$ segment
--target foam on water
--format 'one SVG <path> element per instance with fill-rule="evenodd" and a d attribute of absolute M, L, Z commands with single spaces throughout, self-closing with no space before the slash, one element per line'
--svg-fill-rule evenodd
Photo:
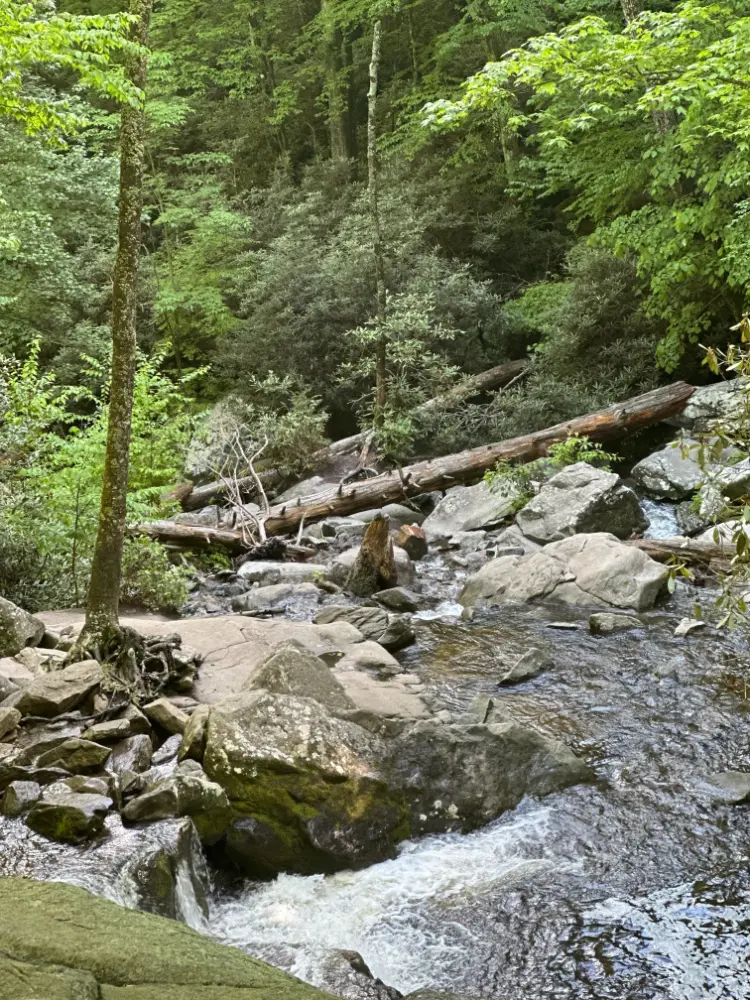
<path fill-rule="evenodd" d="M 279 961 L 279 945 L 291 945 L 288 971 L 315 984 L 317 963 L 326 949 L 351 949 L 361 953 L 375 976 L 405 992 L 424 986 L 450 983 L 457 963 L 464 967 L 481 961 L 487 941 L 451 915 L 451 911 L 506 885 L 561 867 L 556 859 L 538 857 L 547 835 L 548 809 L 534 806 L 526 815 L 516 815 L 469 836 L 443 835 L 404 845 L 397 858 L 360 871 L 308 877 L 282 875 L 274 882 L 248 891 L 238 900 L 220 903 L 212 914 L 210 933 L 225 943 L 239 947 L 258 957 Z"/>

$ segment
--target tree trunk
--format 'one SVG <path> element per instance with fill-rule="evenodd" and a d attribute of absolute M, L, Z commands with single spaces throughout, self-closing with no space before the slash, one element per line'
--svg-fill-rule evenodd
<path fill-rule="evenodd" d="M 379 189 L 377 141 L 377 100 L 382 41 L 382 23 L 379 19 L 374 25 L 371 60 L 369 70 L 370 85 L 368 95 L 368 186 L 377 290 L 377 307 L 376 316 L 379 334 L 376 344 L 376 359 L 374 418 L 375 427 L 382 426 L 387 400 L 387 343 L 384 331 L 387 305 L 384 258 L 379 206 Z"/>
<path fill-rule="evenodd" d="M 330 0 L 322 0 L 321 11 L 325 20 L 325 42 L 326 87 L 328 103 L 328 116 L 331 156 L 333 160 L 348 160 L 352 154 L 349 148 L 349 103 L 348 99 L 349 87 L 345 74 L 344 57 L 345 49 L 342 31 L 329 17 Z"/>
<path fill-rule="evenodd" d="M 566 440 L 572 436 L 586 436 L 595 441 L 603 441 L 631 433 L 680 413 L 696 389 L 692 386 L 679 382 L 593 413 L 531 434 L 413 465 L 395 473 L 391 472 L 346 486 L 341 485 L 316 494 L 272 507 L 264 526 L 269 536 L 293 532 L 304 518 L 306 524 L 331 516 L 341 516 L 379 507 L 423 493 L 477 481 L 500 461 L 528 461 L 544 456 L 552 444 Z M 168 523 L 172 532 L 178 528 L 187 535 L 209 537 L 207 530 Z M 159 525 L 143 525 L 137 531 L 160 539 Z M 240 536 L 237 532 L 211 533 L 217 544 L 223 544 L 218 535 L 227 535 L 232 547 Z"/>
<path fill-rule="evenodd" d="M 427 414 L 434 410 L 455 408 L 473 396 L 483 392 L 493 391 L 514 381 L 524 374 L 527 361 L 511 361 L 475 375 L 467 376 L 462 382 L 443 394 L 427 401 L 418 408 L 417 414 Z M 212 482 L 198 487 L 188 483 L 175 487 L 167 496 L 180 502 L 184 510 L 189 511 L 201 509 L 226 494 L 226 485 L 222 482 Z M 343 456 L 359 454 L 366 443 L 366 434 L 360 433 L 337 441 L 313 454 L 310 459 L 310 466 L 313 470 Z M 283 483 L 279 472 L 270 471 L 259 474 L 265 489 L 271 490 Z M 252 499 L 256 492 L 254 478 L 248 476 L 239 480 L 238 484 L 248 499 Z"/>
<path fill-rule="evenodd" d="M 626 543 L 636 547 L 643 551 L 656 561 L 667 562 L 673 559 L 678 562 L 682 561 L 688 564 L 707 564 L 714 561 L 729 562 L 737 552 L 733 542 L 717 543 L 710 541 L 702 541 L 678 536 L 658 539 L 635 539 Z"/>
<path fill-rule="evenodd" d="M 396 586 L 398 582 L 398 577 L 392 540 L 390 534 L 388 517 L 376 517 L 368 526 L 358 553 L 345 582 L 345 589 L 357 596 L 368 597 L 380 590 Z"/>
<path fill-rule="evenodd" d="M 134 381 L 136 364 L 137 273 L 140 253 L 145 123 L 145 108 L 128 106 L 123 109 L 121 118 L 118 250 L 114 277 L 112 319 L 112 352 L 107 441 L 98 532 L 95 546 L 87 604 L 86 634 L 96 636 L 117 628 L 123 545 L 125 530 Z M 147 41 L 152 0 L 132 0 L 131 10 L 138 18 L 132 32 L 134 40 L 144 47 Z M 147 55 L 144 50 L 140 55 L 130 56 L 127 71 L 131 81 L 142 91 L 146 89 Z"/>

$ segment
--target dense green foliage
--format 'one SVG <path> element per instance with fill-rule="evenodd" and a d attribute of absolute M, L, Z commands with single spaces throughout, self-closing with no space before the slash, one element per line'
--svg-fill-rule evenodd
<path fill-rule="evenodd" d="M 226 0 L 164 0 L 153 16 L 147 104 L 149 134 L 137 329 L 142 353 L 140 416 L 150 426 L 151 456 L 138 453 L 144 434 L 137 428 L 132 488 L 134 517 L 159 513 L 158 490 L 184 473 L 189 428 L 200 411 L 229 396 L 233 422 L 242 424 L 244 451 L 263 449 L 262 463 L 299 474 L 324 439 L 372 425 L 375 341 L 387 341 L 388 402 L 378 444 L 389 461 L 459 448 L 534 430 L 653 387 L 672 377 L 708 378 L 699 342 L 726 347 L 728 330 L 748 309 L 747 158 L 750 112 L 746 53 L 750 23 L 748 3 L 654 0 L 628 24 L 616 0 L 564 0 L 555 4 L 509 0 Z M 57 9 L 0 0 L 0 353 L 8 358 L 6 380 L 30 378 L 41 394 L 31 453 L 7 415 L 0 431 L 6 522 L 2 551 L 25 545 L 34 521 L 51 526 L 36 559 L 57 559 L 72 601 L 85 586 L 85 568 L 101 457 L 116 223 L 118 102 L 136 100 L 121 71 L 129 21 L 117 0 L 60 0 Z M 368 67 L 375 18 L 384 20 L 377 121 L 387 313 L 378 323 L 366 155 Z M 453 411 L 417 408 L 465 375 L 528 355 L 529 371 L 513 388 Z M 189 473 L 208 477 L 227 448 Z M 209 417 L 191 455 L 213 434 Z M 134 554 L 133 566 L 148 558 L 146 544 Z"/>

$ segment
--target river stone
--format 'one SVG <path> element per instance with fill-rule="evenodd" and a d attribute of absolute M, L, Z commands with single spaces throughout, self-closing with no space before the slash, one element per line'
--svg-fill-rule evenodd
<path fill-rule="evenodd" d="M 705 479 L 705 473 L 698 461 L 698 442 L 690 437 L 680 441 L 674 442 L 644 458 L 633 467 L 631 476 L 646 493 L 657 499 L 680 500 L 693 494 Z"/>
<path fill-rule="evenodd" d="M 41 787 L 37 782 L 29 781 L 14 781 L 6 788 L 2 802 L 2 811 L 5 816 L 11 818 L 19 817 L 25 813 L 41 798 L 42 792 Z"/>
<path fill-rule="evenodd" d="M 695 509 L 694 502 L 691 500 L 676 504 L 674 511 L 675 518 L 680 529 L 680 533 L 689 537 L 697 535 L 709 528 L 711 521 L 707 518 L 702 517 L 699 512 Z"/>
<path fill-rule="evenodd" d="M 89 775 L 72 775 L 69 777 L 61 780 L 47 787 L 44 793 L 46 797 L 74 792 L 105 796 L 110 796 L 110 783 L 107 779 Z"/>
<path fill-rule="evenodd" d="M 367 864 L 393 855 L 395 843 L 404 836 L 405 810 L 400 796 L 391 796 L 375 765 L 386 753 L 380 739 L 355 724 L 333 717 L 314 700 L 253 690 L 213 707 L 209 717 L 204 764 L 208 776 L 223 786 L 240 818 L 229 831 L 227 845 L 232 857 L 251 874 L 269 874 L 284 870 L 301 873 L 323 872 Z"/>
<path fill-rule="evenodd" d="M 333 950 L 328 952 L 316 968 L 316 982 L 330 994 L 343 1000 L 400 1000 L 402 994 L 394 988 L 388 986 L 374 976 L 361 955 L 357 951 L 341 950 Z"/>
<path fill-rule="evenodd" d="M 202 762 L 205 746 L 208 718 L 210 710 L 209 705 L 199 705 L 191 715 L 183 735 L 183 741 L 178 752 L 179 760 L 190 759 Z"/>
<path fill-rule="evenodd" d="M 634 616 L 610 613 L 593 613 L 589 618 L 589 629 L 592 634 L 603 635 L 642 627 L 642 622 Z"/>
<path fill-rule="evenodd" d="M 246 689 L 264 689 L 272 693 L 311 698 L 335 714 L 353 709 L 355 706 L 323 660 L 306 650 L 291 645 L 283 647 L 272 654 L 260 667 L 257 672 L 246 685 Z"/>
<path fill-rule="evenodd" d="M 326 994 L 231 947 L 221 946 L 177 921 L 127 909 L 75 886 L 16 878 L 0 880 L 0 936 L 3 954 L 16 961 L 31 963 L 30 968 L 65 967 L 64 976 L 72 971 L 92 976 L 101 987 L 91 1000 L 331 1000 Z M 54 991 L 22 994 L 22 1000 L 37 996 L 46 1000 L 58 1000 Z M 59 1000 L 89 1000 L 87 994 L 59 994 Z"/>
<path fill-rule="evenodd" d="M 16 656 L 25 646 L 33 646 L 40 642 L 45 632 L 45 624 L 27 612 L 4 598 L 0 597 L 0 657 Z"/>
<path fill-rule="evenodd" d="M 720 801 L 730 804 L 740 804 L 750 800 L 750 772 L 726 771 L 709 776 L 708 782 L 715 790 L 715 797 Z"/>
<path fill-rule="evenodd" d="M 428 538 L 449 537 L 459 532 L 493 528 L 514 513 L 517 496 L 515 492 L 490 488 L 483 482 L 475 486 L 466 487 L 462 486 L 451 488 L 424 522 L 422 526 Z"/>
<path fill-rule="evenodd" d="M 532 555 L 499 557 L 490 561 L 468 580 L 460 596 L 460 601 L 466 608 L 483 604 L 491 606 L 514 602 L 527 603 L 542 601 L 587 606 L 630 608 L 640 611 L 652 607 L 667 580 L 668 570 L 638 549 L 624 544 L 610 533 L 581 534 L 552 543 Z"/>
<path fill-rule="evenodd" d="M 168 818 L 187 817 L 192 819 L 202 843 L 210 845 L 219 841 L 226 831 L 231 817 L 231 811 L 226 794 L 220 785 L 208 779 L 199 764 L 194 761 L 186 761 L 179 765 L 174 774 L 155 783 L 143 794 L 131 800 L 122 811 L 122 819 L 132 822 L 151 822 Z"/>
<path fill-rule="evenodd" d="M 77 706 L 99 686 L 103 678 L 102 668 L 96 660 L 80 662 L 53 673 L 38 676 L 23 690 L 15 707 L 24 715 L 36 715 L 48 718 L 64 713 Z"/>
<path fill-rule="evenodd" d="M 103 743 L 117 742 L 129 736 L 131 729 L 129 721 L 125 719 L 115 719 L 95 724 L 81 734 L 82 739 L 90 740 Z"/>
<path fill-rule="evenodd" d="M 11 707 L 0 707 L 0 740 L 9 735 L 16 728 L 22 717 L 20 712 L 16 709 Z"/>
<path fill-rule="evenodd" d="M 354 670 L 366 672 L 371 671 L 382 677 L 387 677 L 400 673 L 403 669 L 398 661 L 390 653 L 377 643 L 369 639 L 351 646 L 347 648 L 344 655 L 336 664 L 336 670 Z"/>
<path fill-rule="evenodd" d="M 746 458 L 722 469 L 715 474 L 708 477 L 698 492 L 699 502 L 699 516 L 710 521 L 719 519 L 722 512 L 728 501 L 739 499 L 750 491 L 750 459 Z"/>
<path fill-rule="evenodd" d="M 352 514 L 350 519 L 368 524 L 378 516 L 388 517 L 391 528 L 399 528 L 404 525 L 421 525 L 425 520 L 425 514 L 420 511 L 401 504 L 392 503 L 378 509 L 374 509 Z"/>
<path fill-rule="evenodd" d="M 336 557 L 330 571 L 331 578 L 340 585 L 344 585 L 351 569 L 355 562 L 360 550 L 358 546 L 346 550 Z M 408 586 L 413 582 L 415 574 L 413 564 L 407 553 L 402 549 L 395 547 L 394 552 L 397 574 L 397 582 L 399 586 Z"/>
<path fill-rule="evenodd" d="M 416 638 L 408 618 L 390 615 L 380 608 L 367 606 L 328 605 L 319 612 L 314 619 L 315 624 L 329 624 L 336 621 L 347 621 L 359 630 L 366 638 L 376 642 L 389 651 L 396 651 L 410 645 Z"/>
<path fill-rule="evenodd" d="M 395 545 L 405 551 L 413 561 L 419 561 L 427 556 L 429 549 L 427 539 L 424 530 L 417 526 L 411 525 L 403 525 L 395 534 L 393 538 Z"/>
<path fill-rule="evenodd" d="M 277 612 L 292 609 L 298 610 L 307 609 L 311 612 L 320 601 L 322 594 L 320 589 L 314 583 L 301 583 L 297 584 L 282 583 L 273 585 L 255 588 L 233 599 L 232 606 L 235 611 Z"/>
<path fill-rule="evenodd" d="M 422 603 L 420 596 L 409 590 L 403 587 L 396 587 L 383 590 L 378 592 L 373 595 L 375 599 L 385 606 L 398 612 L 416 612 L 420 607 Z"/>
<path fill-rule="evenodd" d="M 531 648 L 517 660 L 517 661 L 497 683 L 501 686 L 513 685 L 534 678 L 552 666 L 551 658 L 541 650 L 535 648 Z"/>
<path fill-rule="evenodd" d="M 246 562 L 238 569 L 238 577 L 246 584 L 258 583 L 262 587 L 273 585 L 287 584 L 313 583 L 318 579 L 327 579 L 330 575 L 328 568 L 322 564 L 308 563 L 282 562 L 260 560 Z"/>
<path fill-rule="evenodd" d="M 160 698 L 144 706 L 142 711 L 149 719 L 171 734 L 182 734 L 188 722 L 188 715 L 180 709 L 168 698 Z"/>
<path fill-rule="evenodd" d="M 540 544 L 548 544 L 576 534 L 591 533 L 605 530 L 619 538 L 628 538 L 635 532 L 645 530 L 649 523 L 642 511 L 635 493 L 623 484 L 616 474 L 595 468 L 584 462 L 579 462 L 564 469 L 548 481 L 539 492 L 517 515 L 516 523 L 526 537 Z"/>
<path fill-rule="evenodd" d="M 111 773 L 119 775 L 132 774 L 139 774 L 148 770 L 151 764 L 153 753 L 153 746 L 150 736 L 143 734 L 139 734 L 127 738 L 114 745 L 106 767 Z"/>
<path fill-rule="evenodd" d="M 742 378 L 732 380 L 698 388 L 693 394 L 682 412 L 671 421 L 695 434 L 706 434 L 717 428 L 731 434 L 741 431 L 746 418 L 748 381 Z"/>
<path fill-rule="evenodd" d="M 48 767 L 60 767 L 72 773 L 77 774 L 100 770 L 110 755 L 111 748 L 91 741 L 78 738 L 71 738 L 66 740 L 58 746 L 43 753 L 35 761 L 36 766 L 43 768 Z"/>
<path fill-rule="evenodd" d="M 40 799 L 32 808 L 26 818 L 26 824 L 33 830 L 49 839 L 64 842 L 78 843 L 90 839 L 102 831 L 107 813 L 112 805 L 112 800 L 105 796 L 73 792 Z"/>

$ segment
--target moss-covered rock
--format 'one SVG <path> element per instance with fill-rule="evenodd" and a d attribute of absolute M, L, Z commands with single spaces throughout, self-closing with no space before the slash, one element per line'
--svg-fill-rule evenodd
<path fill-rule="evenodd" d="M 321 1000 L 327 995 L 231 948 L 218 945 L 182 924 L 148 914 L 131 911 L 72 886 L 15 879 L 0 879 L 0 940 L 4 957 L 0 960 L 0 997 L 17 1000 L 43 997 L 47 1000 L 187 1000 Z"/>

